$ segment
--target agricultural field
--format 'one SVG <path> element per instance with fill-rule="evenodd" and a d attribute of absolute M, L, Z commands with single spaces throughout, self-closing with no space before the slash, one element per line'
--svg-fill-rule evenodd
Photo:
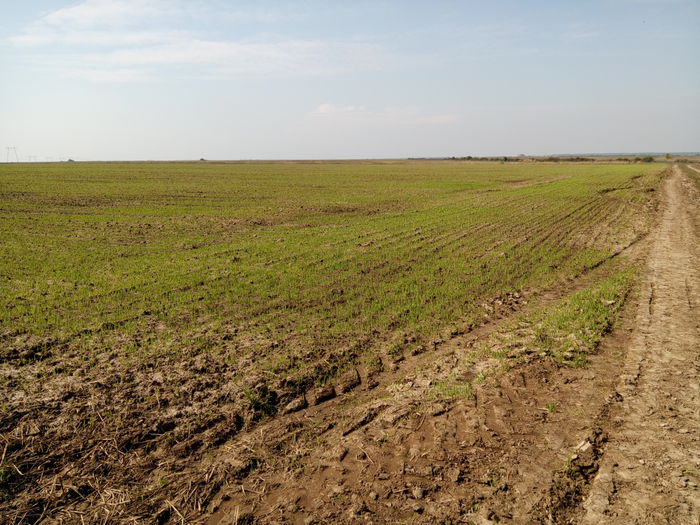
<path fill-rule="evenodd" d="M 365 162 L 4 164 L 0 166 L 0 489 L 0 513 L 8 523 L 35 523 L 53 520 L 79 523 L 204 520 L 221 489 L 273 466 L 253 454 L 243 461 L 223 460 L 239 439 L 284 418 L 358 392 L 381 392 L 389 376 L 414 359 L 428 359 L 455 338 L 474 334 L 508 316 L 507 323 L 470 345 L 470 354 L 424 393 L 434 402 L 470 397 L 477 384 L 523 360 L 581 371 L 616 319 L 638 276 L 638 263 L 624 254 L 649 232 L 655 222 L 659 186 L 669 170 L 661 164 L 540 162 L 370 161 Z M 312 426 L 304 442 L 311 448 L 322 431 Z M 525 344 L 509 344 L 515 333 Z M 526 357 L 512 349 L 531 348 Z"/>

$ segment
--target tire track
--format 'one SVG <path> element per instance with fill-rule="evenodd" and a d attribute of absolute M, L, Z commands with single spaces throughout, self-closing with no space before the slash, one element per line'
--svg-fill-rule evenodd
<path fill-rule="evenodd" d="M 581 525 L 606 524 L 684 524 L 697 523 L 700 516 L 700 496 L 697 491 L 700 480 L 700 443 L 695 434 L 700 425 L 700 316 L 695 306 L 700 295 L 700 273 L 697 266 L 699 244 L 693 228 L 691 214 L 697 213 L 697 194 L 686 181 L 686 177 L 676 165 L 672 175 L 665 183 L 666 205 L 659 228 L 654 237 L 649 260 L 645 296 L 637 313 L 636 329 L 631 338 L 624 372 L 617 390 L 623 399 L 611 421 L 608 444 L 597 475 L 592 482 L 588 498 L 582 503 Z"/>

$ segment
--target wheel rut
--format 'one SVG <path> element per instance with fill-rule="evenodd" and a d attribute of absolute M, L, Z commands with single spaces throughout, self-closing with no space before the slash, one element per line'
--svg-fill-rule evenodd
<path fill-rule="evenodd" d="M 644 291 L 649 306 L 638 308 L 634 332 L 630 335 L 625 366 L 616 390 L 622 398 L 610 421 L 608 444 L 596 476 L 592 481 L 589 496 L 582 504 L 577 522 L 583 524 L 696 524 L 700 517 L 700 437 L 700 313 L 695 306 L 700 298 L 699 241 L 693 226 L 694 216 L 699 212 L 697 191 L 680 168 L 676 166 L 665 184 L 665 207 L 659 227 L 653 236 Z"/>

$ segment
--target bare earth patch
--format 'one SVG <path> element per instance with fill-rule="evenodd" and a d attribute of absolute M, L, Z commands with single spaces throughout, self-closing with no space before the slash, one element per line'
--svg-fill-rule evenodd
<path fill-rule="evenodd" d="M 584 504 L 585 513 L 580 523 L 665 523 L 684 524 L 697 523 L 700 509 L 700 437 L 700 316 L 697 311 L 700 300 L 700 282 L 698 237 L 693 225 L 693 216 L 698 214 L 698 192 L 676 165 L 673 175 L 666 183 L 666 204 L 660 226 L 655 234 L 649 259 L 648 273 L 637 315 L 636 329 L 630 340 L 627 361 L 617 389 L 623 399 L 611 422 L 610 441 L 589 497 Z"/>

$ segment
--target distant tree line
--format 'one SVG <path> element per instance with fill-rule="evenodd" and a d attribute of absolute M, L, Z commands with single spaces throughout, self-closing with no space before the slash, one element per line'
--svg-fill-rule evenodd
<path fill-rule="evenodd" d="M 619 157 L 614 160 L 620 161 L 633 162 L 637 163 L 641 162 L 646 163 L 651 163 L 655 161 L 654 157 L 650 156 L 641 157 L 637 156 L 633 158 L 625 157 Z"/>
<path fill-rule="evenodd" d="M 491 162 L 495 161 L 506 162 L 520 162 L 524 161 L 535 162 L 595 162 L 595 158 L 580 156 L 560 156 L 532 157 L 522 155 L 518 156 L 487 157 L 469 156 L 453 156 L 442 159 L 457 161 L 486 161 Z M 613 160 L 619 161 L 641 163 L 651 163 L 655 161 L 654 156 L 647 156 L 641 157 L 638 156 L 634 157 L 618 157 Z M 430 160 L 429 158 L 409 158 L 409 160 Z"/>
<path fill-rule="evenodd" d="M 594 159 L 586 157 L 576 156 L 570 157 L 566 157 L 548 156 L 550 157 L 538 158 L 534 159 L 540 162 L 558 162 L 562 161 L 569 162 L 594 162 Z"/>
<path fill-rule="evenodd" d="M 577 156 L 567 157 L 559 157 L 555 156 L 541 157 L 513 156 L 491 157 L 483 157 L 465 156 L 461 157 L 453 156 L 448 158 L 448 160 L 467 161 L 487 161 L 491 162 L 495 161 L 506 162 L 520 162 L 524 161 L 549 162 L 558 162 L 562 161 L 567 162 L 593 162 L 594 159 L 586 157 Z"/>

